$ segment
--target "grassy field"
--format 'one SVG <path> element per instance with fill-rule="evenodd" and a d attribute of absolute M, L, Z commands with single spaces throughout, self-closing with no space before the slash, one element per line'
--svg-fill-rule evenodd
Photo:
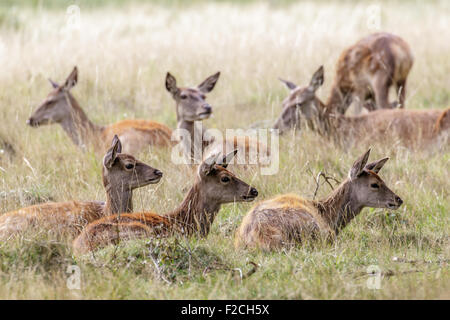
<path fill-rule="evenodd" d="M 264 3 L 210 2 L 197 1 L 189 5 L 180 1 L 146 3 L 139 1 L 128 4 L 118 1 L 108 4 L 98 1 L 88 7 L 85 1 L 80 1 L 80 19 L 78 25 L 66 11 L 69 1 L 7 1 L 0 4 L 0 138 L 14 146 L 16 154 L 10 158 L 6 147 L 0 159 L 0 214 L 39 201 L 104 200 L 100 158 L 93 153 L 83 153 L 73 145 L 60 127 L 51 126 L 35 129 L 26 126 L 25 120 L 51 90 L 47 78 L 62 82 L 76 64 L 79 69 L 79 82 L 72 92 L 92 120 L 104 124 L 128 118 L 152 119 L 176 128 L 175 104 L 164 86 L 165 73 L 170 70 L 182 85 L 195 85 L 218 70 L 222 73 L 215 90 L 207 97 L 215 115 L 204 124 L 211 128 L 246 128 L 258 121 L 274 121 L 281 110 L 281 102 L 288 92 L 276 78 L 283 77 L 304 86 L 320 64 L 325 66 L 325 84 L 317 93 L 323 100 L 327 97 L 333 77 L 335 63 L 341 51 L 358 39 L 376 30 L 370 22 L 371 12 L 380 11 L 380 29 L 400 35 L 410 44 L 415 58 L 408 85 L 407 108 L 447 108 L 450 104 L 450 6 L 448 1 L 377 1 L 378 9 L 371 6 L 372 2 L 337 1 Z M 224 205 L 207 239 L 140 240 L 105 249 L 88 258 L 74 258 L 68 242 L 32 234 L 0 244 L 0 299 L 94 299 L 450 299 L 449 240 L 450 182 L 449 176 L 450 148 L 419 152 L 392 145 L 374 145 L 371 158 L 391 157 L 380 174 L 386 182 L 405 202 L 398 211 L 366 209 L 342 232 L 334 244 L 297 247 L 287 251 L 268 253 L 233 249 L 233 234 L 252 204 Z M 341 150 L 312 132 L 305 131 L 300 134 L 283 136 L 280 141 L 280 169 L 276 175 L 262 176 L 256 170 L 236 173 L 259 190 L 260 200 L 291 191 L 311 199 L 315 186 L 314 175 L 323 170 L 340 180 L 344 179 L 353 162 L 369 146 L 359 145 L 350 150 Z M 176 207 L 193 180 L 193 175 L 172 164 L 166 151 L 136 155 L 165 174 L 160 184 L 144 187 L 135 193 L 134 210 L 152 210 L 163 213 Z M 67 266 L 76 265 L 81 269 L 81 290 L 69 290 Z M 368 288 L 366 270 L 375 264 L 383 273 L 379 289 Z M 245 274 L 252 269 L 251 261 L 259 266 L 255 273 L 241 281 L 239 269 Z M 331 191 L 325 183 L 319 190 L 318 197 L 323 197 Z"/>

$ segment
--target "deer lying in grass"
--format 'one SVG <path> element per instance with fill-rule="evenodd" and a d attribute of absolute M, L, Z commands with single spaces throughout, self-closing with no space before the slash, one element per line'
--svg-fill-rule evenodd
<path fill-rule="evenodd" d="M 335 113 L 344 114 L 354 100 L 357 104 L 357 113 L 361 112 L 363 106 L 370 111 L 378 109 L 389 109 L 397 106 L 401 108 L 405 107 L 406 81 L 414 60 L 410 49 L 407 43 L 399 37 L 388 33 L 375 33 L 360 40 L 355 44 L 343 51 L 337 63 L 335 79 L 326 106 Z M 322 83 L 316 82 L 305 88 L 300 88 L 291 82 L 280 79 L 291 91 L 290 95 L 283 101 L 283 111 L 281 116 L 274 125 L 274 129 L 278 129 L 282 132 L 294 127 L 299 128 L 301 112 L 298 111 L 298 107 L 306 103 L 304 100 L 315 95 L 315 91 Z M 399 102 L 389 103 L 388 98 L 391 85 L 396 86 Z"/>
<path fill-rule="evenodd" d="M 130 155 L 122 153 L 120 140 L 115 135 L 111 147 L 103 158 L 103 182 L 106 192 L 106 203 L 97 201 L 81 202 L 75 201 L 55 203 L 46 203 L 20 209 L 0 216 L 0 238 L 5 239 L 22 232 L 31 227 L 52 231 L 62 235 L 73 236 L 77 235 L 85 225 L 104 216 L 124 212 L 133 212 L 132 195 L 134 189 L 159 182 L 162 176 L 162 172 L 147 165 Z"/>
<path fill-rule="evenodd" d="M 187 130 L 189 137 L 181 137 L 181 142 L 184 152 L 189 159 L 200 161 L 214 154 L 225 153 L 231 150 L 239 149 L 239 153 L 238 157 L 243 156 L 243 160 L 239 159 L 239 165 L 242 161 L 249 165 L 249 159 L 246 155 L 254 155 L 260 158 L 259 164 L 264 161 L 270 156 L 270 149 L 264 144 L 251 137 L 245 136 L 235 136 L 231 138 L 224 137 L 223 141 L 220 142 L 215 140 L 214 136 L 207 136 L 201 125 L 196 121 L 202 121 L 209 118 L 212 114 L 212 106 L 206 102 L 206 94 L 213 90 L 221 72 L 217 73 L 207 78 L 199 85 L 195 88 L 178 88 L 175 77 L 168 72 L 166 78 L 166 88 L 171 94 L 176 103 L 177 128 Z M 197 145 L 194 142 L 200 139 L 202 143 Z"/>
<path fill-rule="evenodd" d="M 198 174 L 194 184 L 178 208 L 164 216 L 149 212 L 115 215 L 103 218 L 88 225 L 78 237 L 73 241 L 73 249 L 76 254 L 81 254 L 118 241 L 145 236 L 168 236 L 176 233 L 189 236 L 195 234 L 204 237 L 208 235 L 211 226 L 222 204 L 233 202 L 252 201 L 258 194 L 257 190 L 238 178 L 225 168 L 236 154 L 237 150 L 224 157 L 213 155 L 202 162 L 198 169 Z"/>
<path fill-rule="evenodd" d="M 366 165 L 370 153 L 370 149 L 354 163 L 349 173 L 349 177 L 326 199 L 319 201 L 307 200 L 292 194 L 282 195 L 270 200 L 264 201 L 258 204 L 244 217 L 243 221 L 236 234 L 235 246 L 256 247 L 268 250 L 277 249 L 291 245 L 297 242 L 301 243 L 311 239 L 332 239 L 355 217 L 366 207 L 397 209 L 403 202 L 398 196 L 389 189 L 378 175 L 379 171 L 389 158 L 384 158 Z"/>
<path fill-rule="evenodd" d="M 359 143 L 365 140 L 372 142 L 376 140 L 393 143 L 397 141 L 408 147 L 414 148 L 436 140 L 439 136 L 444 135 L 448 132 L 450 126 L 448 113 L 450 109 L 445 110 L 439 109 L 422 109 L 418 110 L 406 109 L 383 109 L 356 116 L 347 116 L 335 113 L 333 108 L 323 103 L 314 93 L 324 81 L 324 71 L 322 65 L 314 74 L 309 85 L 302 88 L 296 86 L 292 93 L 299 102 L 295 107 L 295 111 L 284 110 L 278 123 L 283 123 L 280 127 L 284 133 L 288 128 L 297 126 L 300 121 L 299 114 L 316 131 L 348 146 L 355 142 Z M 291 86 L 295 86 L 291 81 Z"/>
<path fill-rule="evenodd" d="M 166 126 L 157 122 L 146 120 L 123 120 L 113 124 L 105 126 L 99 126 L 91 122 L 69 90 L 77 83 L 78 75 L 78 69 L 75 67 L 62 86 L 51 81 L 53 89 L 41 105 L 36 110 L 26 122 L 33 127 L 54 123 L 59 123 L 71 139 L 77 146 L 84 147 L 91 145 L 97 150 L 103 153 L 116 133 L 122 141 L 124 152 L 135 154 L 140 151 L 147 149 L 151 146 L 172 146 L 171 137 L 172 131 Z"/>

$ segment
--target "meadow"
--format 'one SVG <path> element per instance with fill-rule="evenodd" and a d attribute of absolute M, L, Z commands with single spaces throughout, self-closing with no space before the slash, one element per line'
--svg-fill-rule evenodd
<path fill-rule="evenodd" d="M 289 94 L 278 76 L 305 86 L 320 64 L 325 67 L 325 82 L 317 94 L 325 101 L 333 79 L 336 61 L 341 51 L 362 37 L 377 31 L 387 31 L 399 35 L 409 43 L 415 59 L 408 81 L 406 108 L 447 108 L 450 104 L 450 3 L 444 0 L 422 1 L 279 1 L 194 1 L 190 3 L 179 1 L 90 1 L 0 1 L 0 139 L 10 144 L 0 144 L 0 214 L 42 201 L 104 200 L 104 192 L 101 177 L 101 158 L 92 151 L 81 152 L 57 124 L 34 129 L 26 125 L 26 120 L 52 89 L 47 78 L 62 83 L 75 65 L 79 67 L 79 80 L 72 93 L 93 122 L 105 124 L 128 118 L 151 119 L 176 128 L 175 103 L 163 84 L 169 70 L 182 85 L 196 85 L 213 73 L 221 71 L 220 79 L 206 100 L 213 106 L 213 116 L 203 124 L 210 128 L 248 128 L 256 123 L 273 123 L 281 111 L 281 101 Z M 234 233 L 253 203 L 224 204 L 207 239 L 172 238 L 163 240 L 145 239 L 121 243 L 96 252 L 94 256 L 74 257 L 68 240 L 49 238 L 43 231 L 0 243 L 0 299 L 450 299 L 449 241 L 450 183 L 449 175 L 450 145 L 428 150 L 411 150 L 396 144 L 373 144 L 371 159 L 391 157 L 379 175 L 405 202 L 397 211 L 366 208 L 339 236 L 334 244 L 309 244 L 278 252 L 236 250 L 233 245 Z M 238 176 L 259 190 L 257 201 L 292 192 L 312 199 L 316 185 L 315 177 L 321 170 L 342 181 L 353 163 L 369 146 L 360 144 L 345 150 L 313 132 L 304 130 L 280 137 L 280 165 L 276 175 L 263 176 L 257 170 L 235 171 Z M 150 210 L 164 214 L 177 206 L 194 179 L 194 173 L 172 163 L 168 151 L 154 150 L 134 156 L 165 173 L 162 182 L 136 190 L 134 198 L 134 211 Z M 68 267 L 76 265 L 81 273 L 81 289 L 70 289 Z M 373 280 L 366 271 L 374 266 L 382 272 L 378 290 L 370 286 Z M 327 184 L 321 184 L 316 198 L 325 197 L 331 190 Z"/>

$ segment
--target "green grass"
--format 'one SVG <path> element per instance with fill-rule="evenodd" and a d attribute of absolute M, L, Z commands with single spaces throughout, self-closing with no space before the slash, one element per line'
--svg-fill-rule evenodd
<path fill-rule="evenodd" d="M 215 115 L 204 123 L 209 128 L 248 128 L 254 122 L 276 119 L 287 92 L 277 78 L 282 77 L 304 86 L 320 64 L 325 66 L 325 84 L 317 94 L 324 100 L 328 95 L 337 58 L 344 48 L 370 32 L 365 23 L 368 3 L 329 1 L 292 3 L 274 6 L 250 1 L 244 5 L 228 2 L 182 4 L 176 0 L 164 6 L 160 1 L 105 4 L 101 1 L 78 2 L 81 8 L 81 29 L 67 29 L 64 1 L 14 1 L 15 9 L 3 0 L 0 6 L 0 59 L 5 62 L 0 77 L 0 139 L 14 146 L 16 155 L 0 154 L 0 213 L 6 212 L 41 201 L 104 200 L 101 178 L 101 159 L 91 152 L 83 153 L 73 145 L 60 127 L 52 126 L 35 129 L 25 126 L 25 120 L 51 90 L 46 78 L 62 82 L 75 64 L 79 67 L 79 82 L 72 92 L 93 121 L 105 124 L 127 118 L 153 119 L 174 128 L 176 124 L 174 102 L 163 86 L 167 70 L 175 75 L 180 85 L 195 85 L 219 69 L 222 73 L 215 89 L 208 97 Z M 450 254 L 449 232 L 450 190 L 449 171 L 450 147 L 413 152 L 393 145 L 374 144 L 371 158 L 391 157 L 379 175 L 406 202 L 398 211 L 365 209 L 339 236 L 334 244 L 308 244 L 280 252 L 270 253 L 233 249 L 233 234 L 252 204 L 232 204 L 223 206 L 207 239 L 142 239 L 105 248 L 93 256 L 73 257 L 70 243 L 64 239 L 52 239 L 43 232 L 0 243 L 0 299 L 38 298 L 43 299 L 171 299 L 448 299 L 450 290 L 448 261 Z M 380 1 L 382 29 L 401 35 L 411 46 L 416 59 L 408 83 L 407 108 L 445 108 L 449 106 L 450 71 L 448 18 L 450 9 L 446 1 L 420 2 Z M 275 176 L 262 176 L 253 171 L 241 171 L 236 174 L 258 188 L 260 201 L 282 193 L 296 193 L 308 198 L 313 197 L 315 182 L 311 175 L 323 170 L 340 180 L 344 179 L 353 162 L 369 145 L 360 145 L 343 151 L 310 131 L 295 135 L 288 135 L 280 139 L 280 170 Z M 178 206 L 194 176 L 171 163 L 169 153 L 160 150 L 136 156 L 165 173 L 160 184 L 145 187 L 135 193 L 134 210 L 153 210 L 163 214 Z M 69 265 L 78 265 L 81 271 L 81 290 L 69 290 L 66 285 Z M 380 290 L 367 288 L 367 267 L 377 265 L 383 273 Z M 319 190 L 319 199 L 331 191 L 325 183 Z M 254 273 L 241 279 L 253 269 L 252 262 L 260 265 Z"/>

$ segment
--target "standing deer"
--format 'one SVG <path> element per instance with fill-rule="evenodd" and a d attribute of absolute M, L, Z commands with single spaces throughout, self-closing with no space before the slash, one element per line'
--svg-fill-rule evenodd
<path fill-rule="evenodd" d="M 283 247 L 317 238 L 333 239 L 349 222 L 361 212 L 364 207 L 398 209 L 403 202 L 396 194 L 389 189 L 377 174 L 389 158 L 385 158 L 367 164 L 370 153 L 370 149 L 354 163 L 349 173 L 349 177 L 326 199 L 319 201 L 307 200 L 293 194 L 282 195 L 258 204 L 244 217 L 243 221 L 236 234 L 235 246 L 256 247 L 268 250 L 279 249 Z"/>
<path fill-rule="evenodd" d="M 16 234 L 23 232 L 30 227 L 38 228 L 72 236 L 77 235 L 85 225 L 104 216 L 124 212 L 133 212 L 132 194 L 134 189 L 159 182 L 162 176 L 162 172 L 149 166 L 130 155 L 121 153 L 122 146 L 118 137 L 114 135 L 112 145 L 104 157 L 102 170 L 103 182 L 106 192 L 106 203 L 98 201 L 81 202 L 76 201 L 40 204 L 20 209 L 16 211 L 6 213 L 0 216 L 0 238 L 4 239 Z"/>
<path fill-rule="evenodd" d="M 216 141 L 214 136 L 208 136 L 197 121 L 202 121 L 209 118 L 212 114 L 212 106 L 206 102 L 206 94 L 213 90 L 221 72 L 217 73 L 207 78 L 199 85 L 195 88 L 182 88 L 178 87 L 175 77 L 169 73 L 167 73 L 165 82 L 166 88 L 171 94 L 176 103 L 177 128 L 187 130 L 189 137 L 181 137 L 181 143 L 185 153 L 190 159 L 200 161 L 214 154 L 225 153 L 231 150 L 238 149 L 240 154 L 245 156 L 251 154 L 259 156 L 259 159 L 267 159 L 270 155 L 270 150 L 265 144 L 247 136 L 236 136 L 220 141 Z M 198 145 L 194 142 L 199 140 L 200 138 L 202 143 Z"/>
<path fill-rule="evenodd" d="M 392 143 L 399 140 L 403 145 L 413 148 L 436 140 L 437 137 L 449 131 L 448 116 L 449 109 L 445 110 L 439 109 L 422 109 L 418 110 L 408 109 L 383 109 L 356 116 L 347 116 L 336 113 L 334 109 L 325 104 L 315 95 L 316 90 L 324 83 L 324 72 L 322 65 L 313 75 L 309 85 L 305 87 L 299 87 L 289 81 L 293 91 L 287 99 L 298 101 L 294 109 L 284 109 L 275 127 L 283 133 L 291 128 L 299 126 L 302 118 L 309 123 L 314 130 L 346 145 L 365 140 L 373 142 L 377 140 Z"/>
<path fill-rule="evenodd" d="M 114 215 L 100 219 L 88 225 L 78 237 L 73 241 L 73 249 L 78 255 L 121 240 L 145 236 L 168 236 L 172 234 L 180 234 L 189 236 L 196 234 L 202 237 L 206 237 L 215 218 L 222 204 L 233 202 L 246 202 L 254 200 L 258 194 L 257 190 L 241 180 L 225 168 L 236 154 L 237 150 L 223 157 L 215 155 L 208 158 L 199 165 L 197 177 L 192 187 L 178 208 L 164 216 L 151 212 Z"/>
<path fill-rule="evenodd" d="M 115 134 L 117 134 L 122 141 L 124 152 L 134 154 L 151 146 L 169 146 L 173 144 L 170 142 L 172 131 L 168 127 L 157 122 L 146 120 L 123 120 L 113 124 L 105 126 L 100 126 L 91 122 L 70 92 L 77 82 L 78 76 L 78 70 L 76 66 L 68 77 L 63 85 L 59 85 L 49 80 L 54 88 L 47 97 L 26 122 L 33 127 L 54 123 L 59 123 L 71 139 L 77 146 L 84 147 L 88 145 L 93 145 L 96 150 L 104 151 Z"/>
<path fill-rule="evenodd" d="M 357 113 L 360 113 L 363 107 L 371 111 L 378 109 L 390 109 L 397 106 L 401 108 L 405 107 L 406 81 L 414 60 L 408 45 L 404 40 L 397 36 L 387 33 L 376 33 L 362 39 L 342 53 L 337 63 L 335 79 L 326 106 L 333 113 L 345 114 L 352 101 L 357 102 Z M 290 89 L 290 94 L 283 102 L 283 111 L 273 128 L 278 129 L 282 132 L 289 128 L 299 128 L 301 115 L 309 117 L 299 110 L 299 107 L 307 103 L 311 103 L 317 89 L 324 81 L 311 82 L 308 87 L 300 88 L 290 81 L 279 79 Z M 399 102 L 389 103 L 388 98 L 391 85 L 396 85 Z"/>

